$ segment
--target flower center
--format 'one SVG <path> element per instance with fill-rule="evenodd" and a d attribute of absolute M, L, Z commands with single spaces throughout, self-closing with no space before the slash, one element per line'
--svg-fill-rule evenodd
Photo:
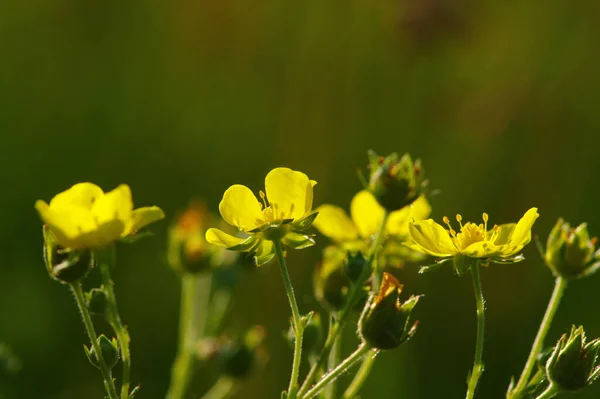
<path fill-rule="evenodd" d="M 459 214 L 456 215 L 456 219 L 460 226 L 460 232 L 458 233 L 454 230 L 453 230 L 448 217 L 444 216 L 443 220 L 449 229 L 449 233 L 454 244 L 459 251 L 462 251 L 471 245 L 478 242 L 487 241 L 493 242 L 496 238 L 501 229 L 498 225 L 494 225 L 493 231 L 489 235 L 487 231 L 487 224 L 489 217 L 487 213 L 483 213 L 482 218 L 484 223 L 478 225 L 474 223 L 468 222 L 463 225 L 462 222 L 462 216 Z"/>

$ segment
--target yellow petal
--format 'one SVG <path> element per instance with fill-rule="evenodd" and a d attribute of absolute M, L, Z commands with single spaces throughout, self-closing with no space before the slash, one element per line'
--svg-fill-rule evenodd
<path fill-rule="evenodd" d="M 510 238 L 509 245 L 518 246 L 522 247 L 530 242 L 531 238 L 531 229 L 534 223 L 539 216 L 536 208 L 530 208 L 519 221 L 516 226 L 511 237 Z"/>
<path fill-rule="evenodd" d="M 511 223 L 507 224 L 503 224 L 499 226 L 500 229 L 495 239 L 494 240 L 494 244 L 497 246 L 504 245 L 508 243 L 516 227 L 516 223 Z M 495 233 L 494 230 L 491 230 L 486 233 L 488 238 L 492 236 Z"/>
<path fill-rule="evenodd" d="M 407 245 L 416 250 L 438 257 L 445 257 L 454 255 L 458 252 L 451 239 L 448 232 L 440 225 L 436 223 L 431 219 L 419 221 L 409 224 L 409 235 L 417 245 Z"/>
<path fill-rule="evenodd" d="M 70 221 L 60 217 L 60 214 L 55 210 L 49 207 L 47 203 L 39 199 L 35 204 L 35 207 L 39 214 L 42 220 L 48 227 L 53 234 L 59 245 L 67 248 L 71 247 L 71 237 L 75 236 L 77 232 L 74 225 Z"/>
<path fill-rule="evenodd" d="M 347 215 L 344 210 L 339 207 L 332 205 L 326 204 L 318 207 L 315 211 L 319 213 L 313 224 L 322 234 L 333 240 L 340 242 L 356 240 L 358 237 L 358 233 L 356 228 L 353 223 Z"/>
<path fill-rule="evenodd" d="M 118 219 L 111 219 L 100 224 L 94 227 L 94 229 L 85 233 L 79 235 L 73 238 L 71 248 L 99 248 L 115 242 L 120 238 L 125 226 L 125 221 Z"/>
<path fill-rule="evenodd" d="M 131 216 L 133 205 L 130 188 L 126 185 L 122 184 L 115 189 L 96 199 L 91 210 L 97 224 L 100 225 L 104 224 L 113 220 L 121 220 L 124 226 L 127 223 Z"/>
<path fill-rule="evenodd" d="M 304 173 L 292 170 L 288 168 L 275 168 L 268 173 L 265 179 L 266 196 L 273 210 L 275 220 L 281 220 L 291 218 L 295 220 L 299 220 L 311 210 L 313 199 L 313 185 L 317 183 L 310 180 Z"/>
<path fill-rule="evenodd" d="M 228 223 L 243 230 L 248 231 L 255 229 L 265 223 L 263 219 L 262 208 L 257 199 L 250 189 L 242 185 L 233 185 L 226 190 L 219 205 L 220 212 L 224 220 Z"/>
<path fill-rule="evenodd" d="M 480 241 L 472 244 L 468 246 L 468 247 L 461 251 L 461 253 L 469 257 L 476 258 L 488 258 L 499 254 L 501 249 L 489 241 Z"/>
<path fill-rule="evenodd" d="M 236 237 L 222 231 L 222 230 L 215 228 L 211 228 L 206 231 L 205 236 L 206 240 L 210 243 L 226 248 L 230 248 L 240 244 L 246 240 L 246 238 L 242 238 Z"/>
<path fill-rule="evenodd" d="M 149 207 L 144 207 L 133 210 L 131 214 L 130 218 L 123 233 L 124 236 L 135 233 L 144 227 L 165 217 L 164 213 L 161 208 L 154 206 Z"/>
<path fill-rule="evenodd" d="M 356 226 L 361 237 L 367 238 L 377 233 L 384 215 L 384 210 L 378 203 L 374 196 L 369 191 L 364 190 L 357 193 L 352 199 L 350 207 L 351 216 Z"/>
<path fill-rule="evenodd" d="M 388 233 L 395 236 L 403 237 L 408 235 L 408 224 L 411 219 L 418 220 L 422 220 L 428 218 L 431 212 L 431 207 L 425 196 L 421 196 L 411 204 L 397 211 L 391 212 L 388 221 L 386 228 Z"/>
<path fill-rule="evenodd" d="M 72 186 L 72 187 L 65 191 L 56 195 L 50 202 L 50 207 L 60 209 L 69 208 L 73 206 L 84 207 L 82 208 L 90 209 L 95 200 L 103 195 L 102 189 L 96 185 L 91 183 L 80 183 Z"/>

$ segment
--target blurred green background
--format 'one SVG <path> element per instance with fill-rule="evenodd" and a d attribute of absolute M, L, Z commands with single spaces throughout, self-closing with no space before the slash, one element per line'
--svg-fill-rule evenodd
<path fill-rule="evenodd" d="M 539 207 L 541 215 L 533 230 L 544 238 L 559 215 L 574 223 L 588 221 L 592 233 L 600 234 L 599 189 L 600 69 L 598 3 L 593 1 L 476 2 L 471 0 L 289 1 L 49 1 L 35 0 L 0 4 L 0 187 L 0 241 L 3 255 L 0 270 L 0 340 L 10 345 L 24 363 L 20 374 L 0 377 L 0 398 L 102 398 L 100 375 L 88 362 L 80 346 L 87 341 L 73 300 L 66 287 L 48 279 L 41 256 L 41 224 L 32 204 L 38 198 L 47 200 L 76 182 L 93 181 L 108 190 L 123 182 L 131 185 L 137 205 L 159 204 L 171 218 L 194 197 L 203 197 L 214 211 L 225 188 L 237 182 L 258 190 L 270 168 L 283 165 L 300 170 L 319 182 L 315 189 L 315 205 L 330 202 L 346 207 L 359 186 L 355 171 L 366 164 L 366 150 L 408 152 L 422 158 L 433 188 L 442 192 L 432 200 L 435 218 L 460 212 L 466 219 L 478 219 L 485 210 L 496 224 L 516 220 L 531 206 Z M 419 277 L 412 268 L 397 272 L 408 294 L 427 294 L 415 311 L 422 324 L 414 340 L 400 349 L 381 354 L 363 393 L 363 398 L 462 398 L 474 351 L 475 313 L 470 279 L 455 277 L 449 268 Z M 178 278 L 165 265 L 167 219 L 153 226 L 154 238 L 119 248 L 119 265 L 114 276 L 121 314 L 131 331 L 134 381 L 142 384 L 141 399 L 164 398 L 175 347 L 179 293 Z M 487 369 L 480 383 L 479 398 L 503 398 L 510 376 L 520 373 L 552 288 L 552 279 L 530 244 L 523 264 L 490 267 L 482 272 L 488 309 L 485 357 Z M 270 360 L 262 374 L 254 377 L 236 398 L 277 398 L 287 383 L 292 354 L 280 336 L 286 328 L 289 310 L 278 269 L 270 265 L 248 275 L 238 286 L 230 322 L 235 325 L 264 324 L 267 328 Z M 591 337 L 600 336 L 598 310 L 600 276 L 571 284 L 549 336 L 549 344 L 574 323 L 583 324 Z M 312 270 L 327 239 L 317 236 L 319 247 L 289 253 L 289 264 L 303 312 L 315 307 L 311 286 Z M 578 398 L 599 398 L 599 385 L 579 393 Z"/>

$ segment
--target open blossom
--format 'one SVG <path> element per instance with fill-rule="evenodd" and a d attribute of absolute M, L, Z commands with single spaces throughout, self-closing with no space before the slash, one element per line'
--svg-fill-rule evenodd
<path fill-rule="evenodd" d="M 209 229 L 206 233 L 207 241 L 231 250 L 252 252 L 256 253 L 260 265 L 271 259 L 274 254 L 273 240 L 280 240 L 283 244 L 296 249 L 307 247 L 314 244 L 312 237 L 304 232 L 311 226 L 316 214 L 312 211 L 313 193 L 313 186 L 317 183 L 310 179 L 303 173 L 286 168 L 275 168 L 268 173 L 265 179 L 266 194 L 260 191 L 260 201 L 248 187 L 237 184 L 230 187 L 226 190 L 219 205 L 219 211 L 225 221 L 247 235 L 246 237 L 236 237 L 216 228 Z"/>
<path fill-rule="evenodd" d="M 110 244 L 124 237 L 134 234 L 139 230 L 149 224 L 164 218 L 164 213 L 160 208 L 153 206 L 133 209 L 131 190 L 128 185 L 121 185 L 111 191 L 106 193 L 97 185 L 90 183 L 79 183 L 53 197 L 49 204 L 42 200 L 38 200 L 35 204 L 35 208 L 58 244 L 64 248 L 75 249 L 90 249 L 99 248 Z"/>
<path fill-rule="evenodd" d="M 323 234 L 339 244 L 351 244 L 357 241 L 363 241 L 372 238 L 377 232 L 383 219 L 385 210 L 369 191 L 364 190 L 357 193 L 351 201 L 350 218 L 343 209 L 335 205 L 325 204 L 316 208 L 319 214 L 314 223 L 315 227 Z M 428 217 L 431 212 L 431 208 L 426 198 L 422 195 L 413 203 L 399 210 L 390 213 L 385 230 L 385 234 L 401 238 L 408 237 L 408 224 L 411 218 L 418 220 Z"/>
<path fill-rule="evenodd" d="M 463 224 L 461 215 L 455 216 L 461 229 L 458 233 L 453 229 L 448 218 L 444 217 L 444 223 L 448 226 L 448 230 L 431 219 L 419 221 L 414 221 L 409 224 L 409 234 L 413 241 L 405 244 L 411 248 L 436 257 L 445 258 L 461 255 L 471 258 L 484 259 L 489 258 L 494 261 L 508 261 L 522 250 L 531 240 L 531 228 L 539 215 L 536 208 L 530 208 L 517 223 L 497 225 L 488 230 L 488 214 L 483 214 L 483 223 L 479 224 L 468 222 Z"/>

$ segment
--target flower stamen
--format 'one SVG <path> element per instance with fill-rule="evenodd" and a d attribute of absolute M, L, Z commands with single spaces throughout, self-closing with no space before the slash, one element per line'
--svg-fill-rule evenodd
<path fill-rule="evenodd" d="M 457 235 L 455 231 L 453 230 L 448 217 L 446 216 L 444 216 L 443 219 L 443 221 L 448 227 L 450 235 L 454 238 L 456 238 Z M 462 229 L 462 226 L 461 227 Z"/>

